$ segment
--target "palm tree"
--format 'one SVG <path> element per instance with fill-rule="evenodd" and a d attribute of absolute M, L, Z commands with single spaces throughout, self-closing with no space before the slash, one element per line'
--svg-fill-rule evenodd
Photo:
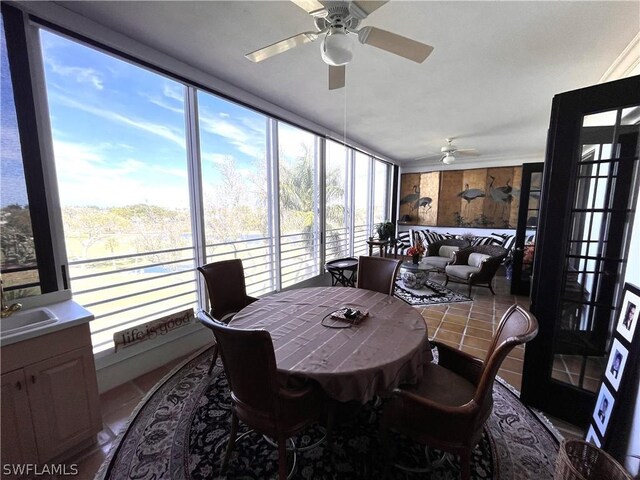
<path fill-rule="evenodd" d="M 280 168 L 280 192 L 281 230 L 282 234 L 292 234 L 299 233 L 303 236 L 309 253 L 313 253 L 313 240 L 314 222 L 317 215 L 316 208 L 319 192 L 316 187 L 315 162 L 314 154 L 306 145 L 302 145 L 304 153 L 291 165 L 281 161 Z M 344 182 L 340 172 L 336 170 L 327 170 L 326 175 L 325 191 L 326 203 L 326 210 L 325 214 L 327 230 L 327 244 L 332 246 L 329 256 L 340 255 L 340 234 L 338 229 L 344 226 L 345 215 L 344 194 Z"/>

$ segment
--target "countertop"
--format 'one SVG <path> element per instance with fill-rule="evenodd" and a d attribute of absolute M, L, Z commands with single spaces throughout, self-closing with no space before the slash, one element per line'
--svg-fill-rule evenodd
<path fill-rule="evenodd" d="M 53 332 L 87 323 L 94 319 L 94 315 L 76 302 L 72 300 L 70 291 L 62 291 L 42 295 L 35 297 L 22 299 L 18 302 L 23 304 L 22 312 L 38 308 L 43 308 L 52 312 L 57 318 L 56 322 L 38 326 L 38 325 L 25 331 L 21 331 L 13 333 L 10 331 L 4 333 L 2 327 L 2 322 L 6 319 L 0 319 L 0 347 L 16 343 L 25 340 L 48 334 Z"/>

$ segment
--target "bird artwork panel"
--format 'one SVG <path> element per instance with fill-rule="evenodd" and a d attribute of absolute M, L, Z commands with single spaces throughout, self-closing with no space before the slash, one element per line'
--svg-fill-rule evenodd
<path fill-rule="evenodd" d="M 401 187 L 399 217 L 402 218 L 406 215 L 411 219 L 407 222 L 413 224 L 435 226 L 437 219 L 440 178 L 440 172 L 425 172 L 427 173 L 407 174 L 401 175 Z"/>
<path fill-rule="evenodd" d="M 522 178 L 522 167 L 501 167 L 487 169 L 486 181 L 487 201 L 485 203 L 483 213 L 488 222 L 491 222 L 491 226 L 502 228 L 516 228 L 519 206 L 520 189 Z"/>
<path fill-rule="evenodd" d="M 434 226 L 497 228 L 515 228 L 517 221 L 522 173 L 522 167 L 503 167 L 402 174 L 401 179 L 401 189 L 399 214 L 401 219 L 404 215 L 409 215 L 411 224 Z"/>

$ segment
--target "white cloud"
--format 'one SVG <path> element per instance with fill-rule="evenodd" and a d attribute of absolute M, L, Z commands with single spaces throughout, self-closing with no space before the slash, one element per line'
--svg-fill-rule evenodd
<path fill-rule="evenodd" d="M 99 206 L 122 206 L 140 203 L 145 203 L 173 208 L 187 207 L 189 199 L 187 183 L 183 181 L 176 182 L 176 178 L 186 178 L 186 171 L 157 165 L 150 165 L 135 158 L 128 158 L 123 161 L 113 161 L 113 145 L 102 144 L 97 146 L 87 144 L 59 141 L 54 140 L 54 148 L 61 203 L 66 206 L 94 205 Z M 160 173 L 166 182 L 159 183 L 157 174 L 153 176 L 153 182 L 149 178 L 150 173 Z"/>
<path fill-rule="evenodd" d="M 104 86 L 104 82 L 101 73 L 92 68 L 65 66 L 58 63 L 51 57 L 46 56 L 47 62 L 54 72 L 62 76 L 74 78 L 76 82 L 90 84 L 98 90 L 103 90 Z"/>
<path fill-rule="evenodd" d="M 311 134 L 302 130 L 281 124 L 278 130 L 279 149 L 284 156 L 290 159 L 293 158 L 299 158 L 305 154 L 306 148 L 313 153 L 315 146 L 315 137 Z"/>
<path fill-rule="evenodd" d="M 176 177 L 187 178 L 187 171 L 186 169 L 187 167 L 185 162 L 185 169 L 171 168 L 158 165 L 153 165 L 149 167 L 152 171 L 159 173 L 165 174 Z"/>
<path fill-rule="evenodd" d="M 184 88 L 180 85 L 175 85 L 166 83 L 163 85 L 162 96 L 154 93 L 144 92 L 140 92 L 140 95 L 147 99 L 152 103 L 172 112 L 184 115 Z"/>
<path fill-rule="evenodd" d="M 181 85 L 171 84 L 165 83 L 163 86 L 163 93 L 165 97 L 179 101 L 182 104 L 184 101 L 184 87 Z"/>
<path fill-rule="evenodd" d="M 92 114 L 107 120 L 133 127 L 161 137 L 173 142 L 184 149 L 186 141 L 183 135 L 172 128 L 165 125 L 157 124 L 143 120 L 136 119 L 111 111 L 82 103 L 62 95 L 54 94 L 55 100 L 69 107 L 75 108 Z"/>
<path fill-rule="evenodd" d="M 260 157 L 264 150 L 265 136 L 264 129 L 258 130 L 251 128 L 247 129 L 238 127 L 230 121 L 206 115 L 202 111 L 200 114 L 200 120 L 203 130 L 224 137 L 235 147 L 241 152 L 252 157 Z"/>
<path fill-rule="evenodd" d="M 222 164 L 229 158 L 233 159 L 233 156 L 220 153 L 201 153 L 201 160 L 210 162 L 216 164 Z"/>
<path fill-rule="evenodd" d="M 178 107 L 171 105 L 163 100 L 163 99 L 147 96 L 148 100 L 152 103 L 165 109 L 171 111 L 175 113 L 184 114 L 184 109 L 182 106 Z"/>

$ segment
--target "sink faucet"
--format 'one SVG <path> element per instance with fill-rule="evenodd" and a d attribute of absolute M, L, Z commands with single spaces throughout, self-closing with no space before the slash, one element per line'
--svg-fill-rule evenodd
<path fill-rule="evenodd" d="M 6 300 L 1 277 L 0 278 L 0 306 L 1 310 L 0 317 L 5 318 L 11 315 L 22 308 L 22 305 L 19 303 L 15 303 L 8 305 L 6 304 Z"/>

